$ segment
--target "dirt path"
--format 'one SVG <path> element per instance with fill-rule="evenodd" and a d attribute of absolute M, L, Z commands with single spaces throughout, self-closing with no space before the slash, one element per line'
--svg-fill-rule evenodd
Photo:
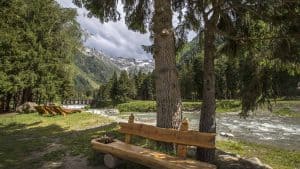
<path fill-rule="evenodd" d="M 59 138 L 49 138 L 51 141 L 51 143 L 47 145 L 48 146 L 41 151 L 35 151 L 30 154 L 30 155 L 24 160 L 28 162 L 32 161 L 41 163 L 41 165 L 40 169 L 107 169 L 105 166 L 101 165 L 93 166 L 89 165 L 89 163 L 87 157 L 82 155 L 75 156 L 71 155 L 71 154 L 68 149 L 67 146 L 63 145 L 61 139 Z"/>

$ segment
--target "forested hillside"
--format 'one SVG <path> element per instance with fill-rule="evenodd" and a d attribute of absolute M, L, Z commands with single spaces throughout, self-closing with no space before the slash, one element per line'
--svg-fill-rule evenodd
<path fill-rule="evenodd" d="M 85 53 L 85 52 L 78 50 L 75 54 L 73 59 L 74 77 L 74 81 L 75 89 L 79 95 L 84 95 L 87 93 L 85 92 L 90 92 L 98 88 L 101 83 L 105 83 L 109 81 L 109 80 L 112 76 L 114 72 L 119 73 L 120 71 L 118 67 L 114 64 L 107 58 L 102 57 L 98 55 Z"/>
<path fill-rule="evenodd" d="M 82 97 L 91 96 L 92 91 L 98 88 L 100 83 L 107 82 L 112 75 L 114 71 L 119 72 L 118 68 L 112 63 L 108 59 L 104 59 L 99 56 L 90 55 L 78 49 L 82 49 L 82 31 L 76 20 L 77 13 L 75 9 L 63 8 L 56 2 L 52 0 L 43 0 L 31 1 L 13 0 L 11 1 L 0 1 L 0 88 L 0 110 L 6 112 L 13 110 L 18 106 L 28 101 L 33 101 L 37 102 L 46 101 L 57 102 L 72 97 Z"/>
<path fill-rule="evenodd" d="M 247 82 L 245 78 L 250 77 L 255 69 L 265 69 L 265 79 L 269 89 L 272 93 L 278 97 L 290 98 L 300 97 L 300 91 L 297 87 L 300 77 L 299 73 L 291 73 L 288 69 L 275 67 L 271 67 L 268 65 L 263 65 L 259 68 L 255 67 L 258 65 L 251 65 L 248 59 L 242 56 L 238 57 L 232 57 L 225 55 L 221 55 L 216 58 L 215 63 L 216 89 L 216 99 L 240 99 L 243 86 L 247 86 Z M 179 76 L 182 97 L 185 99 L 202 99 L 203 77 L 202 78 L 203 70 L 203 59 L 204 55 L 203 50 L 203 44 L 199 42 L 199 37 L 196 37 L 190 42 L 184 45 L 182 49 L 177 54 L 177 62 L 179 70 Z M 218 41 L 219 45 L 218 48 L 222 48 L 223 44 Z"/>

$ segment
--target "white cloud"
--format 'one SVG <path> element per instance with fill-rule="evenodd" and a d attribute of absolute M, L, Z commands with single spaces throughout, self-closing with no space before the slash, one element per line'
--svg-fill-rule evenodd
<path fill-rule="evenodd" d="M 140 45 L 150 45 L 151 43 L 149 39 L 149 33 L 145 34 L 141 34 L 130 30 L 129 31 L 123 19 L 117 22 L 110 22 L 102 24 L 97 18 L 93 17 L 91 18 L 87 17 L 88 11 L 84 8 L 79 8 L 74 5 L 71 0 L 56 0 L 61 6 L 69 8 L 76 8 L 78 13 L 77 20 L 80 24 L 82 29 L 88 31 L 92 36 L 87 39 L 84 44 L 88 47 L 95 48 L 99 50 L 102 50 L 105 54 L 115 56 L 127 57 L 140 58 L 152 58 L 152 56 L 144 51 Z M 124 15 L 121 10 L 120 11 L 122 16 Z M 121 9 L 119 5 L 117 9 Z"/>

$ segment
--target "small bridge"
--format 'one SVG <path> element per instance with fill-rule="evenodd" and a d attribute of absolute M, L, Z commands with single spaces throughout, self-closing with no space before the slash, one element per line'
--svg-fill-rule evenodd
<path fill-rule="evenodd" d="M 93 103 L 93 100 L 91 99 L 70 99 L 62 101 L 62 104 L 65 105 L 89 105 Z"/>

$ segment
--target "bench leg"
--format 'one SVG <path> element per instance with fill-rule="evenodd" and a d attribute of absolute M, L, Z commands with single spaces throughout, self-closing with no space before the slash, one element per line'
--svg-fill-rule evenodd
<path fill-rule="evenodd" d="M 114 155 L 109 154 L 105 154 L 104 157 L 104 162 L 105 166 L 111 169 L 113 169 L 120 165 L 124 163 L 124 161 L 118 158 L 113 156 Z"/>

